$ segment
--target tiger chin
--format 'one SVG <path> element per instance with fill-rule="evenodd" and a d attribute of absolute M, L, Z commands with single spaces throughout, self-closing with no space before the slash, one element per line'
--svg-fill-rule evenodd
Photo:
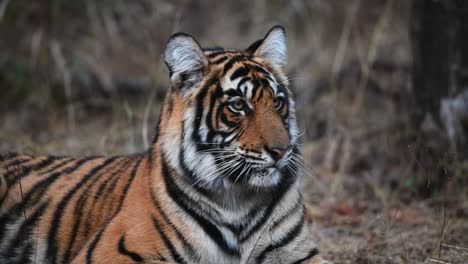
<path fill-rule="evenodd" d="M 315 244 L 310 239 L 304 217 L 305 213 L 300 190 L 298 135 L 294 103 L 285 73 L 287 54 L 285 30 L 280 26 L 275 26 L 264 37 L 243 50 L 216 48 L 202 49 L 195 39 L 183 33 L 174 34 L 168 41 L 164 56 L 170 74 L 171 86 L 165 99 L 152 148 L 142 154 L 127 156 L 74 158 L 60 156 L 38 156 L 10 153 L 0 154 L 0 263 L 243 263 L 329 263 L 321 258 Z"/>

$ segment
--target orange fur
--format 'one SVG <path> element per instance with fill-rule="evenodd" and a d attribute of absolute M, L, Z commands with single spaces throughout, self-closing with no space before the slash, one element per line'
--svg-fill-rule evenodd
<path fill-rule="evenodd" d="M 267 261 L 289 257 L 293 260 L 302 259 L 308 263 L 325 263 L 317 254 L 313 245 L 302 250 L 283 252 L 277 245 L 288 239 L 302 246 L 308 245 L 301 206 L 302 201 L 296 184 L 286 182 L 284 191 L 265 191 L 267 200 L 234 181 L 229 190 L 212 190 L 209 197 L 224 197 L 218 204 L 200 194 L 204 190 L 191 190 L 197 184 L 180 175 L 184 169 L 169 162 L 178 158 L 166 145 L 184 142 L 184 120 L 198 100 L 202 100 L 203 110 L 223 108 L 211 113 L 211 126 L 215 129 L 227 129 L 229 122 L 240 124 L 238 142 L 242 147 L 251 151 L 261 152 L 264 146 L 290 148 L 291 142 L 288 127 L 284 123 L 289 113 L 287 108 L 275 109 L 275 94 L 267 87 L 252 97 L 253 114 L 242 117 L 221 100 L 212 103 L 210 95 L 219 92 L 219 84 L 212 81 L 224 78 L 227 61 L 236 60 L 229 72 L 233 72 L 244 67 L 251 70 L 245 76 L 252 79 L 266 80 L 272 74 L 287 86 L 286 77 L 279 67 L 246 51 L 223 50 L 203 52 L 208 59 L 208 65 L 203 68 L 203 79 L 188 79 L 207 90 L 194 92 L 188 95 L 180 88 L 173 86 L 165 99 L 158 129 L 158 134 L 153 146 L 145 153 L 131 156 L 78 158 L 22 155 L 8 153 L 0 155 L 0 262 L 26 263 L 90 263 L 254 263 Z M 243 213 L 243 204 L 249 205 L 258 198 L 259 206 L 251 209 L 249 214 L 265 210 L 259 217 L 262 225 L 245 230 L 232 224 L 225 227 L 197 211 L 211 208 L 213 214 L 226 203 Z M 230 243 L 228 238 L 219 237 L 219 231 L 213 228 L 238 230 L 237 247 L 221 244 Z M 194 208 L 183 205 L 173 191 L 182 190 Z M 276 233 L 268 233 L 272 223 L 290 231 L 277 231 L 284 237 L 275 242 Z M 275 204 L 268 203 L 277 198 L 278 208 L 290 208 L 285 211 L 278 210 Z M 273 219 L 266 219 L 268 208 L 272 208 Z M 184 85 L 183 76 L 173 82 L 179 85 Z M 246 221 L 244 225 L 254 224 L 259 219 Z M 226 124 L 219 121 L 221 114 L 225 119 Z M 244 230 L 251 232 L 251 236 L 243 235 Z M 281 257 L 269 256 L 270 251 Z M 197 122 L 203 117 L 197 116 L 193 122 Z M 262 67 L 272 73 L 265 73 Z M 207 95 L 201 99 L 201 92 Z"/>

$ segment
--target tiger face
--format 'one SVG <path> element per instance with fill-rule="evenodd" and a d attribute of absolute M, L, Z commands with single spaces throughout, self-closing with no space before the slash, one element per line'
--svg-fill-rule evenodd
<path fill-rule="evenodd" d="M 166 133 L 163 148 L 170 162 L 192 181 L 194 186 L 206 189 L 223 189 L 238 185 L 245 185 L 256 189 L 274 187 L 284 182 L 292 182 L 296 176 L 298 155 L 297 140 L 297 130 L 294 103 L 285 75 L 283 71 L 286 65 L 286 36 L 283 27 L 276 26 L 263 39 L 256 42 L 244 51 L 228 50 L 219 48 L 202 50 L 193 38 L 184 34 L 177 34 L 169 40 L 165 54 L 165 60 L 170 72 L 172 85 L 170 98 L 166 103 L 165 109 L 171 112 L 166 127 L 173 132 Z"/>

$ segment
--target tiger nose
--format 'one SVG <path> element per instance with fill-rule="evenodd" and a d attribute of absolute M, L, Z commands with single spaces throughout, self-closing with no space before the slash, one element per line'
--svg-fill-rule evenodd
<path fill-rule="evenodd" d="M 265 147 L 266 150 L 274 160 L 277 161 L 284 157 L 289 150 L 290 148 L 290 146 L 285 147 L 275 146 L 272 147 L 266 146 Z"/>

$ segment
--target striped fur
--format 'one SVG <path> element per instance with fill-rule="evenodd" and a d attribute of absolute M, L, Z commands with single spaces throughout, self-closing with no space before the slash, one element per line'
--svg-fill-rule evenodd
<path fill-rule="evenodd" d="M 143 154 L 128 156 L 74 158 L 64 157 L 23 155 L 10 153 L 0 154 L 0 263 L 270 263 L 325 263 L 309 236 L 304 220 L 304 207 L 299 189 L 300 177 L 298 172 L 300 156 L 297 146 L 297 131 L 294 104 L 283 70 L 286 64 L 286 41 L 284 29 L 278 26 L 272 29 L 264 39 L 256 42 L 244 51 L 221 49 L 201 49 L 193 38 L 184 34 L 176 34 L 168 42 L 164 60 L 169 68 L 172 86 L 165 100 L 153 146 Z"/>

